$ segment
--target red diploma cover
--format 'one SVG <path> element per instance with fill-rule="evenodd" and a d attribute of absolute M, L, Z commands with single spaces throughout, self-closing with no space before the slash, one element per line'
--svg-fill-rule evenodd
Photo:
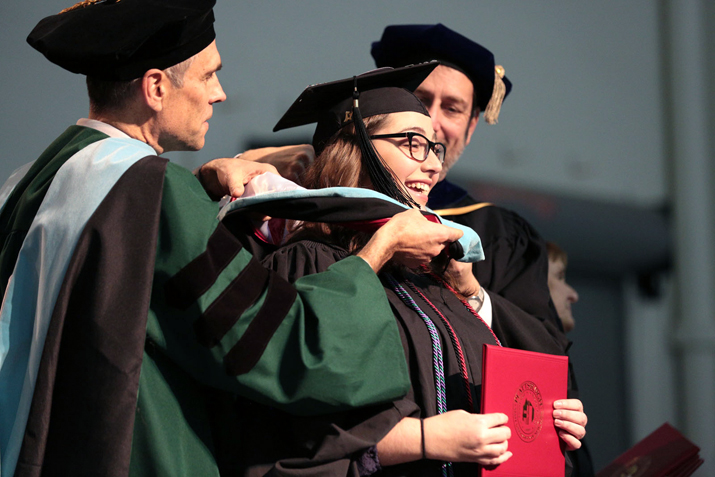
<path fill-rule="evenodd" d="M 668 423 L 664 424 L 617 458 L 605 468 L 598 473 L 597 477 L 686 477 L 691 475 L 704 462 L 699 456 L 699 448 L 686 438 Z"/>
<path fill-rule="evenodd" d="M 508 448 L 514 455 L 502 465 L 481 469 L 481 476 L 542 477 L 565 476 L 565 459 L 561 441 L 553 422 L 553 401 L 567 398 L 568 357 L 551 355 L 484 344 L 482 378 L 482 413 L 500 412 L 510 417 L 507 425 L 511 430 Z"/>

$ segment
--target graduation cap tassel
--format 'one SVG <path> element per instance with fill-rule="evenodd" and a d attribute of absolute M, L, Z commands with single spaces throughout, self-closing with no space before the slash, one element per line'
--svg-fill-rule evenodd
<path fill-rule="evenodd" d="M 498 118 L 500 111 L 500 109 L 506 93 L 506 86 L 503 80 L 505 73 L 504 68 L 500 65 L 495 65 L 495 72 L 494 85 L 491 98 L 484 111 L 484 119 L 490 125 L 498 123 Z"/>
<path fill-rule="evenodd" d="M 359 92 L 357 89 L 357 77 L 354 78 L 353 105 L 353 121 L 359 146 L 361 150 L 362 160 L 367 169 L 373 186 L 376 191 L 384 194 L 408 206 L 421 207 L 412 198 L 392 172 L 384 163 L 382 159 L 374 148 L 374 146 L 366 130 L 359 107 Z"/>

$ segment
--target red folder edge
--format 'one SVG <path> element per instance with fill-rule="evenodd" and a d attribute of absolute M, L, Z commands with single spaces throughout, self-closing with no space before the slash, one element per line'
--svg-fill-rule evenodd
<path fill-rule="evenodd" d="M 514 454 L 508 461 L 498 466 L 480 469 L 480 475 L 484 477 L 498 476 L 521 477 L 548 477 L 564 475 L 565 461 L 563 446 L 553 422 L 553 401 L 567 398 L 568 357 L 545 354 L 484 344 L 482 375 L 482 413 L 500 412 L 509 416 L 508 426 L 512 435 L 509 441 L 509 450 Z"/>
<path fill-rule="evenodd" d="M 657 429 L 622 454 L 604 469 L 597 473 L 597 477 L 616 477 L 628 472 L 639 477 L 672 476 L 685 477 L 691 475 L 703 463 L 698 454 L 700 449 L 685 437 L 676 429 L 666 422 Z"/>

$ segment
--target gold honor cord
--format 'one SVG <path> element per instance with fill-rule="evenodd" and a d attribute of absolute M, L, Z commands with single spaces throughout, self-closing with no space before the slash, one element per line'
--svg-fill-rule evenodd
<path fill-rule="evenodd" d="M 58 14 L 63 14 L 80 8 L 84 8 L 96 4 L 109 3 L 107 0 L 84 0 L 70 7 L 64 9 Z M 118 3 L 122 0 L 116 0 L 110 3 Z"/>
<path fill-rule="evenodd" d="M 494 205 L 491 203 L 484 202 L 462 207 L 445 209 L 435 210 L 433 211 L 441 216 L 446 216 L 463 215 L 476 210 L 480 209 L 484 207 Z"/>

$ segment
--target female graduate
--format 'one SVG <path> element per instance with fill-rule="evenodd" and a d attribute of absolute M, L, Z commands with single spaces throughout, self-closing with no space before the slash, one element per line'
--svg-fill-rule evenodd
<path fill-rule="evenodd" d="M 274 462 L 273 472 L 303 475 L 476 475 L 477 465 L 496 465 L 509 460 L 507 416 L 503 414 L 480 414 L 482 344 L 500 344 L 484 316 L 524 313 L 501 298 L 484 293 L 471 272 L 471 263 L 460 264 L 446 257 L 439 263 L 410 269 L 387 265 L 380 276 L 400 329 L 413 387 L 404 399 L 379 407 L 346 413 L 323 420 L 293 418 L 253 406 L 246 427 L 269 429 L 265 443 L 255 445 L 253 474 L 263 473 Z M 350 187 L 372 189 L 416 210 L 425 207 L 430 189 L 437 183 L 446 147 L 434 141 L 435 135 L 430 117 L 421 102 L 411 93 L 435 67 L 435 63 L 403 68 L 379 70 L 353 78 L 307 88 L 279 122 L 274 130 L 318 122 L 313 142 L 318 158 L 305 174 L 304 185 L 309 188 Z M 288 244 L 265 258 L 263 263 L 290 281 L 322 270 L 359 250 L 368 241 L 370 224 L 303 223 L 293 232 Z M 578 448 L 585 431 L 586 418 L 579 400 L 565 400 L 555 403 L 554 422 L 567 449 Z"/>

